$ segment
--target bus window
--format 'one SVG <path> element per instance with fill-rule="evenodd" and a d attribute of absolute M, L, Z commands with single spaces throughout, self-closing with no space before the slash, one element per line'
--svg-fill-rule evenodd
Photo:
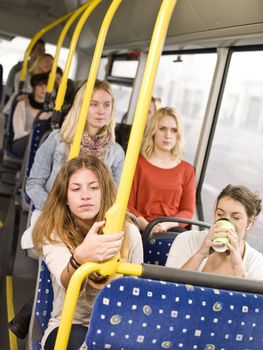
<path fill-rule="evenodd" d="M 120 123 L 122 120 L 122 118 L 126 112 L 127 112 L 132 92 L 132 87 L 120 85 L 111 82 L 111 86 L 115 97 L 116 103 L 115 102 L 116 116 L 116 123 Z"/>
<path fill-rule="evenodd" d="M 231 60 L 229 70 L 218 118 L 202 191 L 202 201 L 205 220 L 211 221 L 211 208 L 214 200 L 223 187 L 230 183 L 234 185 L 243 184 L 255 191 L 259 191 L 262 197 L 263 191 L 262 175 L 263 171 L 263 105 L 263 73 L 262 69 L 263 51 L 247 51 L 245 52 L 233 52 Z M 248 242 L 263 253 L 263 247 L 262 233 L 263 227 L 263 215 L 261 214 L 257 219 L 251 233 L 248 233 Z"/>
<path fill-rule="evenodd" d="M 132 93 L 134 80 L 136 76 L 139 60 L 138 62 L 138 57 L 134 58 L 129 55 L 122 55 L 113 57 L 112 63 L 110 69 L 106 78 L 110 83 L 114 93 L 116 101 L 116 123 L 121 123 L 123 116 L 127 113 Z"/>
<path fill-rule="evenodd" d="M 153 95 L 161 98 L 163 106 L 170 106 L 175 108 L 182 116 L 185 138 L 185 147 L 184 158 L 193 163 L 195 155 L 208 97 L 216 62 L 216 52 L 212 53 L 190 54 L 181 55 L 168 54 L 161 57 L 155 82 Z"/>
<path fill-rule="evenodd" d="M 3 66 L 3 80 L 5 84 L 10 70 L 18 61 L 22 61 L 26 50 L 30 42 L 31 41 L 27 38 L 17 36 L 11 40 L 0 40 L 0 62 Z M 59 56 L 58 64 L 63 70 L 66 63 L 68 53 L 68 49 L 62 47 Z M 69 74 L 69 78 L 74 79 L 76 70 L 77 62 L 76 56 L 74 56 L 72 64 L 70 70 Z M 56 46 L 48 43 L 46 43 L 45 46 L 46 53 L 48 53 L 54 56 L 56 51 Z"/>
<path fill-rule="evenodd" d="M 111 74 L 114 77 L 132 78 L 134 79 L 136 75 L 138 64 L 138 60 L 127 60 L 129 61 L 121 60 L 114 60 L 112 67 Z"/>
<path fill-rule="evenodd" d="M 107 68 L 109 60 L 107 57 L 102 57 L 100 61 L 100 63 L 98 71 L 97 78 L 100 80 L 104 80 L 106 76 L 107 72 Z"/>

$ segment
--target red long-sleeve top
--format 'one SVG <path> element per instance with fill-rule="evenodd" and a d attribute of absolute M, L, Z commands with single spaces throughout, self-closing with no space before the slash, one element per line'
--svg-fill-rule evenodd
<path fill-rule="evenodd" d="M 192 218 L 194 213 L 195 205 L 195 179 L 193 166 L 189 163 L 182 160 L 176 167 L 169 169 L 160 168 L 148 162 L 144 157 L 140 155 L 138 161 L 129 200 L 128 207 L 133 214 L 138 217 L 143 216 L 148 222 L 160 216 L 173 216 L 185 218 Z"/>

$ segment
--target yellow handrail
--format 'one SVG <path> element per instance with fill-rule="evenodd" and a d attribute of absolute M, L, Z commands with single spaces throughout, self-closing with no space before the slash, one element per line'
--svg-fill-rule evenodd
<path fill-rule="evenodd" d="M 7 322 L 10 322 L 14 317 L 13 289 L 13 280 L 12 276 L 7 275 L 6 278 L 6 295 L 7 315 Z M 14 333 L 9 329 L 8 331 L 9 335 L 9 338 L 10 350 L 18 350 L 18 346 L 17 339 Z"/>
<path fill-rule="evenodd" d="M 116 200 L 116 204 L 107 212 L 106 228 L 105 232 L 119 232 L 122 228 L 127 204 L 134 173 L 146 122 L 146 118 L 158 65 L 172 13 L 177 0 L 163 0 L 155 25 L 141 88 L 130 138 L 123 170 Z M 130 275 L 141 276 L 142 272 L 142 266 L 134 264 L 122 263 L 116 259 L 101 264 L 93 263 L 87 263 L 81 266 L 73 275 L 68 286 L 58 334 L 55 346 L 55 350 L 64 350 L 67 345 L 79 293 L 84 278 L 94 271 L 98 271 L 103 276 L 119 273 Z M 92 95 L 91 85 L 87 84 L 86 89 Z M 75 154 L 77 148 L 71 152 L 72 158 Z M 89 101 L 86 108 L 88 109 Z"/>
<path fill-rule="evenodd" d="M 71 64 L 75 51 L 79 36 L 81 31 L 89 16 L 92 12 L 102 0 L 94 0 L 90 2 L 88 7 L 84 12 L 80 18 L 72 36 L 66 63 L 61 83 L 60 84 L 57 95 L 54 109 L 57 111 L 61 110 L 63 104 L 66 91 L 67 81 L 69 71 Z"/>
<path fill-rule="evenodd" d="M 21 91 L 22 91 L 27 72 L 28 60 L 32 49 L 38 40 L 40 38 L 46 33 L 55 27 L 59 24 L 63 22 L 72 15 L 73 11 L 72 11 L 67 14 L 49 24 L 36 33 L 31 40 L 30 43 L 27 48 L 24 57 L 23 64 L 20 76 L 19 89 Z"/>
<path fill-rule="evenodd" d="M 149 108 L 155 78 L 159 62 L 166 36 L 171 16 L 177 0 L 163 0 L 155 25 L 152 37 L 141 87 L 135 113 L 124 164 L 115 203 L 106 213 L 106 224 L 103 230 L 104 233 L 109 233 L 118 232 L 122 230 L 124 220 L 129 197 L 138 157 L 140 149 L 147 117 L 147 112 Z"/>
<path fill-rule="evenodd" d="M 89 0 L 77 9 L 70 17 L 64 26 L 59 36 L 57 43 L 56 50 L 52 67 L 51 72 L 50 71 L 47 87 L 47 94 L 51 94 L 53 90 L 56 77 L 56 72 L 58 61 L 60 50 L 61 48 L 66 35 L 70 27 L 75 20 L 90 4 L 90 3 L 95 0 Z"/>
<path fill-rule="evenodd" d="M 67 348 L 68 340 L 70 333 L 71 328 L 75 310 L 77 303 L 81 286 L 85 278 L 91 273 L 96 271 L 103 275 L 108 275 L 116 272 L 122 274 L 137 276 L 141 276 L 143 271 L 142 265 L 136 264 L 132 264 L 120 262 L 115 262 L 115 265 L 113 267 L 113 262 L 107 262 L 103 263 L 85 263 L 75 271 L 71 278 L 68 286 L 59 328 L 54 349 L 55 350 L 63 350 Z"/>
<path fill-rule="evenodd" d="M 78 156 L 79 152 L 82 135 L 84 130 L 88 112 L 88 110 L 91 99 L 96 78 L 104 45 L 106 36 L 111 22 L 113 17 L 119 6 L 122 0 L 113 0 L 106 14 L 102 23 L 100 31 L 98 36 L 94 53 L 89 74 L 88 80 L 86 84 L 83 101 L 81 108 L 80 114 L 78 120 L 76 130 L 71 148 L 70 150 L 68 160 Z"/>

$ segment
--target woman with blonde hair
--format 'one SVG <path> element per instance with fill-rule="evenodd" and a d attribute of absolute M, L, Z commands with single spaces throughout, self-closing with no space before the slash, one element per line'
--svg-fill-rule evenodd
<path fill-rule="evenodd" d="M 53 56 L 49 54 L 44 53 L 36 58 L 34 62 L 28 71 L 27 75 L 26 75 L 23 88 L 23 92 L 27 93 L 31 93 L 33 89 L 32 85 L 31 84 L 31 79 L 35 74 L 49 73 L 51 70 L 53 62 Z M 4 107 L 3 112 L 8 115 L 10 113 L 13 102 L 14 102 L 19 90 L 19 85 L 21 72 L 20 71 L 15 74 L 14 79 L 14 91 L 10 97 L 8 101 Z"/>
<path fill-rule="evenodd" d="M 67 160 L 76 129 L 84 94 L 85 83 L 80 88 L 76 95 L 72 106 L 64 121 L 60 130 L 54 130 L 40 147 L 37 152 L 26 185 L 26 191 L 36 209 L 33 214 L 31 224 L 35 222 L 59 171 L 61 167 Z M 113 176 L 116 185 L 118 185 L 122 170 L 124 159 L 124 152 L 120 145 L 116 143 L 114 134 L 115 118 L 114 112 L 115 102 L 111 88 L 108 82 L 97 80 L 94 87 L 93 93 L 88 111 L 86 123 L 83 135 L 81 140 L 80 155 L 93 155 L 101 159 L 110 170 Z M 27 249 L 32 248 L 32 231 L 30 227 L 24 233 L 21 243 L 23 249 Z"/>
<path fill-rule="evenodd" d="M 126 220 L 122 231 L 118 233 L 103 235 L 101 231 L 105 223 L 104 217 L 107 210 L 113 205 L 115 198 L 115 185 L 109 170 L 98 158 L 91 156 L 74 158 L 64 165 L 60 171 L 50 192 L 33 232 L 33 239 L 35 248 L 45 261 L 50 271 L 54 293 L 53 311 L 46 331 L 42 340 L 42 345 L 46 350 L 53 349 L 62 311 L 66 291 L 70 279 L 77 267 L 86 262 L 99 262 L 113 258 L 120 251 L 121 259 L 134 263 L 143 263 L 143 258 L 141 236 L 136 226 Z M 85 337 L 92 307 L 98 291 L 108 280 L 96 273 L 89 276 L 82 287 L 75 314 L 69 342 L 67 349 L 76 349 L 80 347 Z"/>
<path fill-rule="evenodd" d="M 137 218 L 140 230 L 143 230 L 151 220 L 161 216 L 189 218 L 193 218 L 195 203 L 195 185 L 194 170 L 192 165 L 182 159 L 183 147 L 183 133 L 181 119 L 173 108 L 167 107 L 157 110 L 148 123 L 145 132 L 133 182 L 128 206 L 130 210 Z M 173 222 L 164 222 L 155 226 L 153 230 L 155 232 L 166 231 L 177 225 Z"/>
<path fill-rule="evenodd" d="M 124 160 L 124 152 L 119 144 L 115 143 L 114 129 L 115 125 L 115 117 L 114 113 L 115 107 L 115 101 L 109 82 L 97 80 L 95 84 L 88 112 L 86 124 L 81 142 L 80 155 L 86 155 L 91 154 L 98 157 L 106 164 L 111 171 L 116 185 L 119 182 Z M 76 95 L 71 109 L 65 119 L 60 130 L 54 130 L 40 147 L 36 154 L 34 161 L 26 186 L 26 190 L 33 203 L 36 208 L 41 210 L 50 189 L 61 166 L 66 162 L 75 133 L 83 99 L 85 88 L 85 84 L 83 84 Z"/>
<path fill-rule="evenodd" d="M 53 62 L 54 59 L 52 55 L 45 53 L 43 54 L 38 56 L 35 60 L 31 67 L 29 68 L 28 73 L 24 82 L 24 84 L 23 91 L 27 92 L 31 92 L 32 88 L 30 80 L 33 75 L 45 73 L 49 73 L 51 70 Z M 18 88 L 20 79 L 20 76 L 21 72 L 18 72 L 15 76 L 14 84 L 16 93 L 18 92 Z"/>

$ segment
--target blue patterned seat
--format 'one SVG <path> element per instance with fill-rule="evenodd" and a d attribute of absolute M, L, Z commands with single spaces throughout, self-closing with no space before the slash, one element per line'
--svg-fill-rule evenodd
<path fill-rule="evenodd" d="M 144 263 L 148 264 L 152 264 L 165 266 L 166 261 L 172 244 L 174 239 L 174 238 L 163 237 L 161 238 L 151 238 L 148 242 L 143 245 L 144 253 Z"/>
<path fill-rule="evenodd" d="M 162 232 L 152 235 L 151 236 L 151 231 L 155 225 L 161 222 L 173 221 L 174 222 L 182 222 L 188 224 L 188 228 L 191 228 L 191 224 L 199 227 L 206 228 L 210 226 L 210 224 L 200 221 L 192 219 L 188 219 L 171 217 L 162 217 L 154 219 L 150 222 L 145 229 L 142 234 L 144 254 L 144 263 L 164 266 L 166 262 L 171 246 L 174 240 L 178 234 L 183 234 L 184 227 L 176 231 L 172 231 Z"/>
<path fill-rule="evenodd" d="M 32 130 L 30 134 L 25 162 L 22 176 L 23 178 L 22 182 L 21 205 L 23 209 L 23 210 L 28 211 L 29 209 L 30 203 L 30 199 L 26 193 L 25 189 L 26 181 L 29 175 L 32 166 L 34 161 L 35 155 L 37 151 L 44 133 L 46 133 L 50 128 L 50 122 L 51 118 L 44 120 L 40 120 L 38 119 L 34 122 Z"/>
<path fill-rule="evenodd" d="M 155 350 L 165 349 L 231 350 L 256 350 L 263 349 L 263 295 L 240 292 L 235 292 L 224 290 L 137 278 L 125 277 L 115 280 L 102 289 L 97 298 L 92 312 L 90 324 L 86 339 L 80 350 L 98 350 L 107 349 L 116 350 Z"/>
<path fill-rule="evenodd" d="M 41 260 L 39 270 L 40 268 L 36 289 L 37 293 L 34 304 L 33 313 L 31 319 L 30 329 L 29 334 L 29 348 L 36 350 L 40 350 L 40 341 L 47 327 L 49 321 L 53 306 L 53 293 L 52 282 L 50 277 L 50 273 L 44 261 Z"/>

